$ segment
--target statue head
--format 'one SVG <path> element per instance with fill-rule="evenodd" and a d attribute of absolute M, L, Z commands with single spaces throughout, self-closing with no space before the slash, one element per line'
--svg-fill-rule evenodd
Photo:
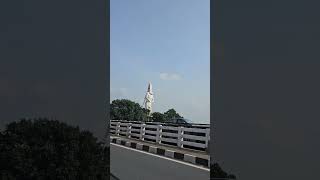
<path fill-rule="evenodd" d="M 153 94 L 152 90 L 152 86 L 151 82 L 149 82 L 148 87 L 148 92 L 152 94 Z"/>

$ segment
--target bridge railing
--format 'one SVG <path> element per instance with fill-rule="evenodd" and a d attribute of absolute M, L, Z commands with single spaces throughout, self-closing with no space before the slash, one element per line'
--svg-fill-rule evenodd
<path fill-rule="evenodd" d="M 208 151 L 209 144 L 210 138 L 210 128 L 202 128 L 190 127 L 174 126 L 163 124 L 153 124 L 139 123 L 120 121 L 110 121 L 110 133 L 117 136 L 123 136 L 134 139 L 144 141 L 152 142 L 158 144 L 164 144 L 174 146 L 181 148 L 193 149 L 195 150 Z"/>

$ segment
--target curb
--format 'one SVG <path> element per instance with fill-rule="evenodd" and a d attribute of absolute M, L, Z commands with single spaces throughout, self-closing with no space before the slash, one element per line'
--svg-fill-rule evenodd
<path fill-rule="evenodd" d="M 155 154 L 171 158 L 183 161 L 197 165 L 205 166 L 210 168 L 210 160 L 208 159 L 201 158 L 193 155 L 181 153 L 156 147 L 154 146 L 150 146 L 138 143 L 123 140 L 117 137 L 110 137 L 110 143 L 112 143 L 140 150 L 154 154 Z"/>

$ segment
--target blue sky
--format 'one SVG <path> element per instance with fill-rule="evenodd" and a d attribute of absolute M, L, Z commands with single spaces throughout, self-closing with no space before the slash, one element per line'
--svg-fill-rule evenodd
<path fill-rule="evenodd" d="M 163 112 L 171 108 L 175 109 L 186 118 L 203 123 L 209 123 L 210 119 L 210 24 L 209 0 L 111 0 L 111 50 L 110 54 L 111 72 L 111 100 L 124 98 L 132 100 L 142 104 L 147 87 L 148 81 L 152 82 L 155 96 L 154 111 Z"/>

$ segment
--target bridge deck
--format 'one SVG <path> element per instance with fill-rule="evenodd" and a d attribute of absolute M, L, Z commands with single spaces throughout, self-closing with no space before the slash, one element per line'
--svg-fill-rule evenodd
<path fill-rule="evenodd" d="M 160 148 L 177 152 L 184 154 L 188 154 L 196 156 L 200 158 L 207 159 L 209 159 L 209 155 L 206 152 L 186 149 L 176 148 L 178 147 L 173 147 L 169 145 L 162 144 L 158 144 L 150 142 L 142 141 L 129 138 L 121 136 L 112 136 L 110 137 L 117 138 L 118 138 L 131 142 L 139 143 L 144 145 L 153 146 L 159 148 Z"/>

